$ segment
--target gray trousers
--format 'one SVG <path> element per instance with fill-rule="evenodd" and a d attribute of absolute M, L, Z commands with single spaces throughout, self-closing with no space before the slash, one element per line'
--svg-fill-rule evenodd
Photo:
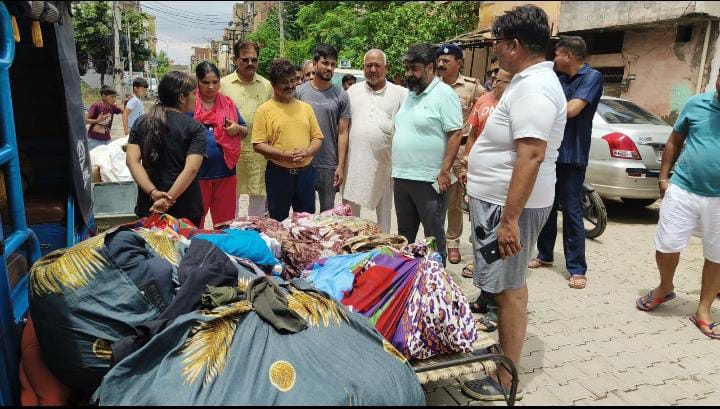
<path fill-rule="evenodd" d="M 330 168 L 322 168 L 316 167 L 316 174 L 315 189 L 317 192 L 320 205 L 320 213 L 335 207 L 335 196 L 338 191 L 338 188 L 334 186 L 334 177 L 336 169 Z"/>
<path fill-rule="evenodd" d="M 394 196 L 398 228 L 398 234 L 404 236 L 410 243 L 414 243 L 421 223 L 426 237 L 435 237 L 439 252 L 445 266 L 447 255 L 445 229 L 445 223 L 447 208 L 447 192 L 439 195 L 434 189 L 431 182 L 415 181 L 411 180 L 394 178 Z"/>

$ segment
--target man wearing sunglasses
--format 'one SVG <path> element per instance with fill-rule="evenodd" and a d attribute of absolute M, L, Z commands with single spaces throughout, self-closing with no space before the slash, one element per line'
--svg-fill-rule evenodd
<path fill-rule="evenodd" d="M 512 74 L 513 78 L 486 124 L 483 132 L 473 146 L 468 159 L 468 179 L 467 184 L 474 237 L 474 285 L 483 291 L 495 294 L 499 310 L 499 342 L 503 351 L 519 367 L 526 332 L 528 292 L 526 281 L 527 268 L 539 234 L 546 222 L 554 201 L 556 176 L 555 165 L 565 126 L 567 113 L 567 102 L 561 85 L 553 69 L 553 63 L 544 59 L 550 33 L 547 14 L 541 9 L 531 4 L 507 11 L 493 22 L 492 31 L 495 38 L 495 50 L 500 68 Z M 503 389 L 510 390 L 512 375 L 501 367 L 498 372 L 501 385 L 491 379 L 466 381 L 461 386 L 463 391 L 474 398 L 484 400 L 504 400 Z M 493 256 L 498 252 L 500 260 Z"/>
<path fill-rule="evenodd" d="M 245 40 L 239 40 L 233 46 L 234 58 L 233 62 L 237 67 L 236 71 L 222 78 L 221 85 L 224 94 L 231 98 L 247 123 L 248 134 L 251 135 L 257 107 L 272 97 L 273 93 L 272 87 L 269 81 L 256 73 L 260 48 L 256 42 Z M 248 216 L 264 217 L 265 213 L 266 192 L 265 177 L 266 159 L 261 155 L 255 152 L 251 143 L 242 143 L 241 148 L 241 154 L 237 166 L 237 186 L 236 195 L 249 194 Z M 237 206 L 239 217 L 240 205 Z"/>

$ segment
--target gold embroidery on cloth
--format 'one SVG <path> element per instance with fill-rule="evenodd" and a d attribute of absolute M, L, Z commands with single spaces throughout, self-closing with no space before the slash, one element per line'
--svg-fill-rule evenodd
<path fill-rule="evenodd" d="M 402 362 L 407 362 L 407 358 L 398 351 L 391 343 L 384 339 L 383 340 L 383 347 L 387 353 L 388 353 Z"/>
<path fill-rule="evenodd" d="M 295 312 L 306 321 L 309 326 L 319 327 L 321 320 L 324 327 L 328 327 L 331 321 L 340 326 L 341 320 L 348 320 L 344 309 L 340 307 L 332 300 L 315 293 L 309 292 L 304 292 L 291 287 L 290 294 L 285 295 L 288 301 L 288 307 Z"/>
<path fill-rule="evenodd" d="M 213 317 L 213 321 L 201 322 L 192 329 L 181 351 L 184 356 L 183 363 L 183 375 L 187 384 L 194 384 L 204 369 L 203 387 L 212 382 L 224 369 L 227 359 L 228 352 L 236 330 L 239 318 L 243 314 L 254 309 L 248 301 L 245 300 L 219 307 L 206 314 L 206 316 Z"/>
<path fill-rule="evenodd" d="M 99 338 L 93 343 L 92 348 L 93 352 L 99 359 L 110 361 L 112 358 L 112 352 L 110 342 L 104 339 Z"/>
<path fill-rule="evenodd" d="M 158 256 L 166 260 L 178 268 L 180 261 L 180 255 L 175 245 L 175 240 L 162 232 L 157 232 L 147 229 L 139 229 L 136 233 L 140 235 Z"/>
<path fill-rule="evenodd" d="M 33 294 L 43 296 L 49 294 L 63 294 L 65 289 L 75 289 L 85 286 L 101 270 L 110 264 L 97 250 L 104 246 L 104 233 L 86 240 L 72 247 L 51 252 L 35 263 L 30 273 L 30 287 Z"/>
<path fill-rule="evenodd" d="M 296 378 L 296 373 L 294 367 L 288 361 L 277 361 L 272 364 L 269 370 L 269 377 L 272 385 L 282 392 L 287 392 L 293 388 Z"/>

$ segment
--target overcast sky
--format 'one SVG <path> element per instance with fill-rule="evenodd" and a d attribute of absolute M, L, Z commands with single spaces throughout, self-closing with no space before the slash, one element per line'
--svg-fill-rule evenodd
<path fill-rule="evenodd" d="M 189 64 L 192 47 L 207 47 L 210 39 L 222 39 L 223 29 L 232 18 L 232 12 L 234 1 L 141 1 L 142 10 L 156 17 L 156 28 L 158 40 L 157 51 L 166 51 L 170 59 L 174 59 L 176 64 Z"/>

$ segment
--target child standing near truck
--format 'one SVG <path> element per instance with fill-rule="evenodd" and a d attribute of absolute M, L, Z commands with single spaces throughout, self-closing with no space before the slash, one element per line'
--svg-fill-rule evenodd
<path fill-rule="evenodd" d="M 103 85 L 100 92 L 102 98 L 90 106 L 86 115 L 85 123 L 90 125 L 87 135 L 88 139 L 88 151 L 98 146 L 107 144 L 111 141 L 110 131 L 112 127 L 113 117 L 114 114 L 120 114 L 123 112 L 116 104 L 117 92 L 111 87 Z"/>

